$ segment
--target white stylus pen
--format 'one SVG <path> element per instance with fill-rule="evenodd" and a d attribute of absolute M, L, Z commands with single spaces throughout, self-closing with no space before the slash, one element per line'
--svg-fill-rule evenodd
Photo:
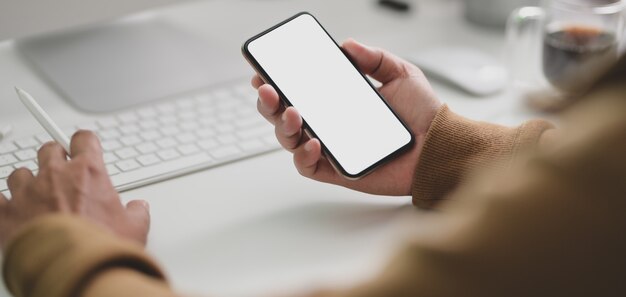
<path fill-rule="evenodd" d="M 54 140 L 60 144 L 65 150 L 69 156 L 70 150 L 70 140 L 43 109 L 34 99 L 32 96 L 25 91 L 19 88 L 15 87 L 17 94 L 21 101 L 29 111 L 36 119 Z"/>

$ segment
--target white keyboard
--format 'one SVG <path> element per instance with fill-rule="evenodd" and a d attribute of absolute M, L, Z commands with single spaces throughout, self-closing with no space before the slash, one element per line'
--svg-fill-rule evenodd
<path fill-rule="evenodd" d="M 279 145 L 274 136 L 274 128 L 256 112 L 256 93 L 248 83 L 239 82 L 220 88 L 193 95 L 182 96 L 174 99 L 99 119 L 92 123 L 78 125 L 65 130 L 69 136 L 78 129 L 94 130 L 102 142 L 106 167 L 115 187 L 120 192 L 192 172 L 216 166 L 268 152 L 277 149 Z M 33 136 L 16 140 L 0 142 L 0 191 L 9 197 L 6 180 L 13 170 L 24 166 L 36 173 L 38 169 L 36 158 L 38 147 L 52 139 L 45 133 Z"/>

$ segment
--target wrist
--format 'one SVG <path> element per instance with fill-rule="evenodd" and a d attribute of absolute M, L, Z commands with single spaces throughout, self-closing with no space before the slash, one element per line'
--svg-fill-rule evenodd
<path fill-rule="evenodd" d="M 552 127 L 550 123 L 540 120 L 529 121 L 518 127 L 511 128 L 484 122 L 473 121 L 454 113 L 445 105 L 440 108 L 431 125 L 426 137 L 415 171 L 412 188 L 413 201 L 416 206 L 426 208 L 432 208 L 463 181 L 467 179 L 471 172 L 484 168 L 499 169 L 505 168 L 509 160 L 523 150 L 536 146 L 543 132 Z"/>
<path fill-rule="evenodd" d="M 16 234 L 7 247 L 5 261 L 3 265 L 3 275 L 8 289 L 16 296 L 49 297 L 78 295 L 77 291 L 87 282 L 104 268 L 121 267 L 132 269 L 155 279 L 163 279 L 164 277 L 159 268 L 150 257 L 146 255 L 142 247 L 129 241 L 122 240 L 117 236 L 98 226 L 76 216 L 56 214 L 43 216 L 34 220 L 26 225 Z"/>

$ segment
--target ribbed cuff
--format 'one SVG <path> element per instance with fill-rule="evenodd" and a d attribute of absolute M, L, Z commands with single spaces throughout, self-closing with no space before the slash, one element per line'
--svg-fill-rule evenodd
<path fill-rule="evenodd" d="M 157 264 L 146 254 L 143 248 L 137 244 L 123 240 L 95 225 L 78 217 L 67 215 L 50 215 L 35 220 L 26 226 L 12 239 L 7 248 L 3 268 L 4 279 L 8 289 L 15 297 L 54 297 L 77 296 L 87 283 L 101 271 L 113 267 L 125 267 L 133 269 L 155 278 L 165 280 L 164 276 Z"/>
<path fill-rule="evenodd" d="M 553 127 L 550 123 L 542 120 L 534 120 L 526 122 L 519 127 L 513 128 L 482 122 L 470 120 L 454 113 L 445 104 L 438 112 L 427 134 L 422 152 L 416 168 L 412 188 L 413 203 L 420 208 L 432 208 L 450 192 L 466 179 L 471 171 L 487 168 L 506 168 L 513 157 L 521 151 L 535 146 L 544 131 Z"/>

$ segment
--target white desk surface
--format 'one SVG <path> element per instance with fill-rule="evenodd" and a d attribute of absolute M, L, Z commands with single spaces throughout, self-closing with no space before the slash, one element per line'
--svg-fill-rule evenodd
<path fill-rule="evenodd" d="M 373 275 L 399 244 L 400 235 L 406 227 L 405 216 L 419 216 L 420 212 L 411 207 L 410 197 L 377 197 L 311 181 L 300 177 L 294 169 L 290 154 L 280 151 L 123 193 L 124 201 L 141 197 L 151 203 L 152 224 L 148 249 L 163 265 L 177 290 L 195 294 L 217 296 L 259 296 L 277 292 L 322 286 L 350 284 Z M 294 0 L 290 1 L 198 1 L 160 9 L 156 14 L 232 49 L 233 57 L 239 57 L 241 43 L 249 37 L 287 17 L 304 10 L 312 12 L 338 41 L 351 36 L 365 43 L 383 47 L 402 56 L 420 49 L 442 45 L 465 45 L 478 48 L 500 59 L 503 53 L 504 36 L 502 31 L 484 29 L 468 23 L 462 18 L 462 3 L 458 0 L 430 0 L 414 1 L 413 11 L 407 15 L 379 8 L 374 0 L 319 0 L 313 1 Z M 17 85 L 31 92 L 62 126 L 91 120 L 97 116 L 80 113 L 68 105 L 18 56 L 12 41 L 0 43 L 0 125 L 12 123 L 15 128 L 14 139 L 42 132 L 15 97 L 13 86 Z M 536 115 L 525 107 L 517 93 L 511 89 L 490 97 L 477 98 L 440 83 L 432 82 L 441 100 L 447 103 L 457 112 L 472 118 L 513 125 Z M 239 59 L 243 77 L 252 74 L 243 59 Z"/>

